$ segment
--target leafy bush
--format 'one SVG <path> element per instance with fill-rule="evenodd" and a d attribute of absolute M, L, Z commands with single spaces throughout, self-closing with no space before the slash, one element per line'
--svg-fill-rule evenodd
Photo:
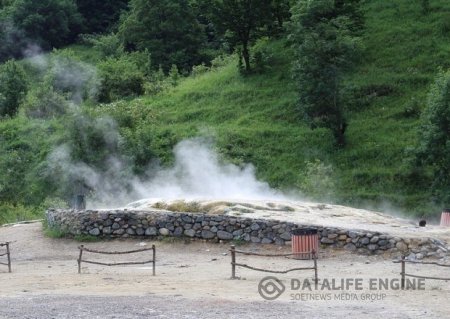
<path fill-rule="evenodd" d="M 52 85 L 48 82 L 44 82 L 30 91 L 27 96 L 23 104 L 24 114 L 30 118 L 48 119 L 58 117 L 66 114 L 69 108 L 69 103 L 65 96 L 55 91 Z"/>
<path fill-rule="evenodd" d="M 98 65 L 100 78 L 102 82 L 99 94 L 99 101 L 104 102 L 110 102 L 124 97 L 128 97 L 140 95 L 144 93 L 144 74 L 140 67 L 128 54 L 119 58 L 110 58 Z"/>
<path fill-rule="evenodd" d="M 0 203 L 0 225 L 8 223 L 20 222 L 21 221 L 29 220 L 42 217 L 42 215 L 38 215 L 38 213 L 33 209 L 29 207 L 26 207 L 20 204 L 15 205 L 8 203 Z"/>
<path fill-rule="evenodd" d="M 191 74 L 194 78 L 195 77 L 208 72 L 211 69 L 208 67 L 203 63 L 202 64 L 194 66 L 193 66 Z"/>
<path fill-rule="evenodd" d="M 115 57 L 117 58 L 123 54 L 124 54 L 124 50 L 121 42 L 117 35 L 113 33 L 105 35 L 82 35 L 81 37 L 84 42 L 93 46 L 93 49 L 98 52 L 104 57 Z"/>

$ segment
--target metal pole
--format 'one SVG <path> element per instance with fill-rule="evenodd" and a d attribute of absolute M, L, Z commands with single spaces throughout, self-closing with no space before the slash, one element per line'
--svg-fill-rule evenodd
<path fill-rule="evenodd" d="M 231 245 L 231 258 L 232 272 L 231 279 L 236 279 L 235 265 L 236 261 L 235 246 L 236 245 Z"/>
<path fill-rule="evenodd" d="M 312 250 L 312 252 L 314 263 L 315 280 L 316 285 L 318 282 L 318 273 L 317 260 L 317 256 L 315 250 Z"/>
<path fill-rule="evenodd" d="M 82 245 L 78 247 L 80 249 L 79 258 L 77 261 L 78 263 L 78 273 L 81 274 L 81 268 L 82 256 L 84 245 Z"/>
<path fill-rule="evenodd" d="M 12 272 L 11 265 L 10 251 L 9 246 L 9 242 L 6 242 L 7 257 L 8 259 L 8 268 L 10 274 Z"/>
<path fill-rule="evenodd" d="M 157 275 L 156 274 L 155 272 L 156 264 L 156 250 L 155 245 L 152 245 L 153 253 L 153 276 Z"/>

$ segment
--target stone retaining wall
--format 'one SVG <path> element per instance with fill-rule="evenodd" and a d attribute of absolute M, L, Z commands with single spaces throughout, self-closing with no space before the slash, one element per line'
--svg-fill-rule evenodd
<path fill-rule="evenodd" d="M 169 236 L 218 241 L 220 240 L 283 245 L 290 244 L 292 229 L 311 227 L 312 226 L 274 220 L 245 218 L 223 215 L 210 215 L 199 213 L 177 213 L 165 211 L 136 211 L 116 210 L 104 211 L 88 210 L 84 211 L 70 210 L 58 210 L 50 209 L 45 213 L 50 227 L 56 227 L 73 235 L 78 235 L 82 234 L 108 238 L 145 237 Z M 363 254 L 376 254 L 388 252 L 394 254 L 408 254 L 409 258 L 420 259 L 427 257 L 443 257 L 446 253 L 446 243 L 430 238 L 415 239 L 411 238 L 401 238 L 382 233 L 360 230 L 313 226 L 318 229 L 319 239 L 322 247 L 335 247 Z"/>

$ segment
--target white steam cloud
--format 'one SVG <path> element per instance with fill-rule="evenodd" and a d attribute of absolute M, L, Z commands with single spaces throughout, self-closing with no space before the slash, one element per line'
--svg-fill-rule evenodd
<path fill-rule="evenodd" d="M 84 163 L 73 161 L 70 149 L 66 144 L 56 148 L 48 158 L 50 173 L 63 184 L 73 186 L 75 192 L 77 187 L 77 181 L 82 181 L 85 188 L 92 191 L 88 199 L 88 208 L 114 207 L 123 206 L 131 202 L 146 198 L 171 199 L 269 199 L 276 200 L 287 199 L 284 195 L 273 189 L 266 183 L 256 180 L 254 167 L 249 163 L 242 167 L 232 164 L 222 162 L 210 143 L 201 137 L 182 141 L 174 147 L 175 162 L 171 168 L 153 168 L 147 173 L 153 177 L 144 180 L 132 174 L 128 168 L 130 166 L 125 159 L 113 156 L 107 159 L 107 171 L 99 171 Z"/>
<path fill-rule="evenodd" d="M 200 138 L 185 140 L 176 145 L 174 149 L 175 163 L 173 167 L 168 169 L 159 170 L 154 178 L 149 181 L 136 186 L 135 189 L 140 195 L 140 197 L 153 197 L 166 199 L 181 198 L 194 199 L 192 198 L 215 199 L 219 198 L 246 199 L 271 199 L 284 197 L 279 193 L 271 188 L 268 184 L 257 180 L 255 176 L 255 171 L 253 165 L 247 164 L 243 167 L 239 167 L 233 164 L 221 162 L 218 155 L 213 149 L 211 144 Z"/>

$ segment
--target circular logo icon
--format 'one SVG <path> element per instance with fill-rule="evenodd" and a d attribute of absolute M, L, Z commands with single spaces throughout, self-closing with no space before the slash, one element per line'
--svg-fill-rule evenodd
<path fill-rule="evenodd" d="M 264 277 L 259 283 L 258 287 L 258 291 L 261 297 L 267 300 L 274 300 L 281 296 L 285 290 L 285 286 L 278 278 L 271 276 L 267 276 L 269 277 Z"/>

